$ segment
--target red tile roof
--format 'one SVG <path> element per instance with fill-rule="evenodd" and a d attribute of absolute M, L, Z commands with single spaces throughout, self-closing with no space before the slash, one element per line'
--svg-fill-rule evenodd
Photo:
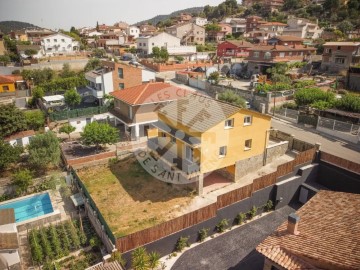
<path fill-rule="evenodd" d="M 277 22 L 267 22 L 265 23 L 260 25 L 259 27 L 266 26 L 286 26 L 288 25 L 283 23 Z"/>
<path fill-rule="evenodd" d="M 121 100 L 128 104 L 133 105 L 139 105 L 143 104 L 164 102 L 168 101 L 175 100 L 182 98 L 186 96 L 190 93 L 192 93 L 192 91 L 177 87 L 172 85 L 168 83 L 158 82 L 153 83 L 149 83 L 111 92 L 110 95 L 117 99 Z"/>
<path fill-rule="evenodd" d="M 1 84 L 10 83 L 15 83 L 17 81 L 22 81 L 23 79 L 23 77 L 18 75 L 0 75 L 0 82 Z"/>
<path fill-rule="evenodd" d="M 285 222 L 271 235 L 264 240 L 256 249 L 270 260 L 286 269 L 359 269 L 360 263 L 360 214 L 359 210 L 360 200 L 360 194 L 353 194 L 340 192 L 326 191 L 320 191 L 296 213 L 300 218 L 298 226 L 299 235 L 290 234 L 287 230 L 287 222 Z"/>
<path fill-rule="evenodd" d="M 254 47 L 247 49 L 250 51 L 313 51 L 317 50 L 313 47 L 311 47 L 303 45 L 286 45 L 288 46 L 282 45 L 275 45 L 277 46 L 269 45 L 260 45 L 256 46 L 252 46 Z"/>
<path fill-rule="evenodd" d="M 276 36 L 271 39 L 276 39 L 280 40 L 284 42 L 295 41 L 303 41 L 304 39 L 299 37 L 288 35 L 284 35 L 280 36 Z"/>

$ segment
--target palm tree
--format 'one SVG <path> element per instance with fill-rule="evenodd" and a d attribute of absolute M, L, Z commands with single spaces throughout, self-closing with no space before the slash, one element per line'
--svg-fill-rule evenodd
<path fill-rule="evenodd" d="M 136 249 L 135 249 L 133 253 L 132 254 L 132 268 L 135 270 L 148 270 L 149 268 L 149 257 L 144 247 L 140 247 Z"/>
<path fill-rule="evenodd" d="M 160 254 L 156 252 L 151 252 L 151 254 L 150 252 L 148 256 L 149 262 L 149 266 L 152 270 L 153 269 L 157 268 L 160 264 Z"/>

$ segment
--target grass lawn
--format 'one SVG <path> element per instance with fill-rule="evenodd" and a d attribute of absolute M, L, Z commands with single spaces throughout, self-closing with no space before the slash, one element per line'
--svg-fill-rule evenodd
<path fill-rule="evenodd" d="M 181 209 L 187 206 L 191 201 L 194 193 L 191 188 L 181 185 L 176 185 L 168 184 L 153 177 L 144 170 L 135 158 L 131 158 L 117 162 L 110 166 L 101 166 L 84 169 L 79 171 L 78 174 L 88 190 L 107 223 L 116 237 L 127 235 L 155 225 L 171 219 L 181 214 Z"/>

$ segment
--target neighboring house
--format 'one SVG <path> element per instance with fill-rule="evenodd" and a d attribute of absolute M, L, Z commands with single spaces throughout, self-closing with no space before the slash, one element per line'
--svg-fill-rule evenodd
<path fill-rule="evenodd" d="M 182 23 L 184 24 L 179 24 L 166 28 L 165 31 L 167 33 L 177 37 L 181 39 L 180 40 L 181 44 L 185 45 L 196 44 L 205 44 L 205 28 L 204 28 L 193 23 Z"/>
<path fill-rule="evenodd" d="M 159 47 L 159 48 L 163 47 L 167 48 L 168 47 L 180 47 L 180 38 L 174 36 L 170 34 L 163 32 L 153 36 L 140 37 L 136 40 L 137 46 L 138 51 L 146 55 L 152 53 L 152 48 L 155 47 Z"/>
<path fill-rule="evenodd" d="M 118 63 L 110 61 L 102 61 L 102 67 L 92 71 L 86 72 L 85 77 L 88 82 L 87 88 L 91 91 L 90 94 L 99 99 L 101 104 L 104 96 L 109 93 L 114 91 L 135 86 L 143 84 L 142 83 L 151 81 L 155 79 L 155 74 L 141 67 L 136 67 L 123 62 Z"/>
<path fill-rule="evenodd" d="M 265 31 L 271 35 L 269 36 L 278 36 L 282 35 L 282 34 L 284 30 L 287 25 L 287 24 L 282 23 L 278 22 L 265 22 L 267 23 L 260 24 L 258 27 L 259 30 L 261 31 Z"/>
<path fill-rule="evenodd" d="M 27 36 L 27 40 L 36 45 L 40 45 L 43 38 L 50 35 L 55 34 L 55 32 L 51 30 L 45 29 L 26 29 L 25 32 Z"/>
<path fill-rule="evenodd" d="M 259 4 L 261 6 L 265 7 L 269 9 L 269 12 L 280 11 L 284 3 L 284 0 L 243 0 L 242 3 L 243 6 L 247 7 L 251 7 L 255 4 Z"/>
<path fill-rule="evenodd" d="M 137 39 L 140 35 L 140 29 L 136 26 L 130 26 L 126 29 L 126 33 L 129 38 L 130 41 Z"/>
<path fill-rule="evenodd" d="M 244 38 L 245 36 L 248 40 L 252 40 L 255 43 L 264 43 L 266 44 L 268 40 L 274 36 L 274 33 L 268 32 L 269 31 L 259 30 L 255 30 L 248 32 L 244 33 Z"/>
<path fill-rule="evenodd" d="M 237 170 L 243 170 L 240 166 L 236 166 L 236 162 L 264 154 L 268 138 L 267 131 L 270 127 L 271 117 L 204 96 L 196 94 L 192 94 L 171 103 L 158 111 L 158 117 L 159 121 L 153 124 L 158 130 L 157 136 L 149 139 L 148 147 L 159 154 L 161 160 L 172 168 L 177 167 L 179 171 L 183 173 L 183 177 L 197 181 L 199 194 L 202 194 L 203 186 L 207 184 L 205 175 L 215 171 L 228 177 L 233 181 L 237 180 Z"/>
<path fill-rule="evenodd" d="M 75 127 L 74 133 L 75 132 L 82 132 L 85 126 L 88 124 L 96 121 L 97 122 L 113 122 L 114 118 L 111 113 L 105 112 L 107 113 L 102 113 L 91 115 L 80 117 L 74 118 L 70 118 L 68 121 L 71 126 Z"/>
<path fill-rule="evenodd" d="M 0 209 L 0 270 L 22 270 L 21 263 L 19 252 L 19 243 L 17 225 L 16 227 L 14 208 L 8 209 Z"/>
<path fill-rule="evenodd" d="M 191 22 L 195 23 L 197 25 L 202 27 L 206 25 L 207 23 L 208 25 L 208 21 L 207 18 L 197 17 L 193 17 L 195 18 L 192 18 Z"/>
<path fill-rule="evenodd" d="M 322 63 L 321 64 L 321 69 L 326 71 L 333 72 L 338 72 L 344 70 L 348 70 L 349 67 L 360 63 L 360 42 L 327 42 L 322 46 L 324 47 Z"/>
<path fill-rule="evenodd" d="M 321 190 L 295 213 L 290 214 L 287 221 L 280 225 L 274 233 L 269 236 L 257 246 L 256 250 L 265 257 L 263 270 L 306 269 L 341 270 L 359 269 L 360 263 L 360 250 L 359 246 L 360 232 L 359 228 L 360 220 L 359 212 L 360 194 L 356 194 Z M 305 197 L 310 196 L 306 193 Z"/>
<path fill-rule="evenodd" d="M 28 41 L 28 36 L 25 30 L 20 30 L 16 31 L 11 31 L 10 34 L 11 39 L 14 39 L 18 41 L 24 42 Z"/>
<path fill-rule="evenodd" d="M 300 18 L 288 18 L 287 23 L 288 27 L 285 28 L 283 33 L 286 35 L 299 37 L 305 39 L 316 39 L 320 37 L 323 31 L 318 25 L 317 23 L 313 23 L 310 21 L 306 19 Z"/>
<path fill-rule="evenodd" d="M 140 36 L 145 36 L 154 35 L 157 30 L 157 28 L 155 26 L 147 24 L 143 24 L 139 26 L 140 32 Z"/>
<path fill-rule="evenodd" d="M 124 125 L 124 132 L 134 140 L 146 136 L 151 123 L 158 121 L 157 110 L 172 101 L 181 98 L 187 95 L 190 91 L 173 86 L 167 83 L 157 82 L 155 83 L 149 83 L 128 88 L 110 93 L 110 95 L 114 97 L 114 108 L 111 112 L 115 118 L 115 125 L 118 121 Z"/>
<path fill-rule="evenodd" d="M 299 37 L 293 36 L 281 35 L 283 36 L 275 36 L 267 40 L 268 45 L 285 45 L 283 46 L 292 45 L 302 45 L 304 41 L 305 40 Z"/>
<path fill-rule="evenodd" d="M 0 75 L 0 93 L 15 93 L 16 90 L 23 90 L 27 89 L 27 85 L 22 76 L 16 75 Z"/>
<path fill-rule="evenodd" d="M 248 57 L 249 53 L 248 49 L 254 46 L 254 45 L 246 41 L 234 40 L 228 40 L 218 44 L 217 49 L 217 56 L 220 57 L 232 57 L 236 58 L 241 57 Z"/>
<path fill-rule="evenodd" d="M 110 33 L 104 34 L 101 36 L 99 38 L 96 42 L 97 47 L 101 47 L 107 50 L 111 50 L 114 51 L 120 49 L 127 41 L 127 36 L 125 33 L 121 32 L 116 32 L 118 33 Z"/>
<path fill-rule="evenodd" d="M 231 25 L 232 29 L 232 34 L 234 35 L 238 35 L 243 34 L 246 30 L 246 19 L 244 18 L 231 18 L 230 22 L 228 23 Z"/>
<path fill-rule="evenodd" d="M 28 145 L 30 141 L 31 137 L 32 137 L 35 135 L 35 131 L 33 130 L 29 130 L 25 131 L 22 131 L 11 135 L 5 138 L 4 140 L 8 142 L 12 145 L 24 146 L 24 147 Z"/>
<path fill-rule="evenodd" d="M 232 28 L 230 24 L 222 23 L 217 24 L 221 27 L 221 31 L 225 33 L 225 35 L 232 35 Z"/>
<path fill-rule="evenodd" d="M 317 51 L 314 47 L 309 47 L 306 45 L 273 45 L 275 46 L 267 45 L 258 45 L 249 49 L 249 57 L 247 57 L 248 63 L 248 72 L 255 73 L 266 74 L 266 70 L 273 65 L 278 62 L 290 62 L 307 61 L 311 60 L 311 56 Z"/>
<path fill-rule="evenodd" d="M 44 55 L 44 51 L 43 51 L 41 46 L 39 45 L 16 45 L 17 53 L 24 59 L 31 57 L 35 59 L 42 58 Z M 36 53 L 37 54 L 29 55 L 25 54 L 29 51 L 35 51 Z"/>
<path fill-rule="evenodd" d="M 45 37 L 41 39 L 41 45 L 46 55 L 50 56 L 60 54 L 71 54 L 75 53 L 79 51 L 79 42 L 77 41 L 73 38 L 64 34 L 60 33 L 55 33 L 57 34 L 50 35 Z"/>
<path fill-rule="evenodd" d="M 250 16 L 246 18 L 246 32 L 250 32 L 258 29 L 258 26 L 263 23 L 266 23 L 261 17 L 257 16 Z"/>
<path fill-rule="evenodd" d="M 176 18 L 179 23 L 188 22 L 190 22 L 192 19 L 192 15 L 188 13 L 179 13 L 181 14 L 176 17 Z"/>
<path fill-rule="evenodd" d="M 219 31 L 209 31 L 205 34 L 207 34 L 207 40 L 209 41 L 216 42 L 220 42 L 226 39 L 226 35 L 232 35 L 232 28 L 229 24 L 221 23 L 217 25 L 219 25 L 220 29 Z"/>
<path fill-rule="evenodd" d="M 95 30 L 93 30 L 91 31 L 86 33 L 86 36 L 91 37 L 97 37 L 95 36 L 99 37 L 103 35 L 104 34 Z"/>

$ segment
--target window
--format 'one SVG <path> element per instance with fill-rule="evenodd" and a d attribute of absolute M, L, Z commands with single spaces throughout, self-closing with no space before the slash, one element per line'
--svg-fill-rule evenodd
<path fill-rule="evenodd" d="M 190 161 L 192 162 L 193 160 L 193 150 L 190 146 L 186 145 L 185 146 L 185 158 Z"/>
<path fill-rule="evenodd" d="M 259 58 L 260 53 L 258 52 L 254 52 L 253 55 L 254 58 Z"/>
<path fill-rule="evenodd" d="M 9 91 L 9 86 L 5 85 L 6 86 L 2 86 L 3 91 Z"/>
<path fill-rule="evenodd" d="M 244 119 L 244 125 L 251 125 L 252 123 L 252 116 L 245 116 Z"/>
<path fill-rule="evenodd" d="M 270 52 L 266 52 L 264 55 L 264 59 L 268 59 L 267 60 L 271 58 L 271 53 Z"/>
<path fill-rule="evenodd" d="M 47 42 L 50 42 L 50 39 L 47 39 Z"/>
<path fill-rule="evenodd" d="M 54 39 L 54 42 L 57 42 L 57 39 Z"/>
<path fill-rule="evenodd" d="M 338 64 L 344 64 L 345 62 L 345 58 L 341 57 L 336 57 L 335 59 L 335 63 Z"/>
<path fill-rule="evenodd" d="M 292 52 L 289 52 L 289 56 L 292 56 Z"/>
<path fill-rule="evenodd" d="M 163 138 L 166 138 L 167 137 L 166 133 L 163 132 L 162 135 Z"/>
<path fill-rule="evenodd" d="M 123 78 L 123 69 L 122 68 L 118 68 L 118 76 L 119 78 Z"/>
<path fill-rule="evenodd" d="M 245 141 L 245 146 L 244 150 L 250 150 L 252 146 L 252 139 L 249 139 Z"/>
<path fill-rule="evenodd" d="M 152 43 L 152 46 L 154 46 L 154 43 Z"/>
<path fill-rule="evenodd" d="M 280 52 L 279 55 L 279 57 L 283 57 L 281 58 L 285 57 L 285 53 L 284 52 Z"/>
<path fill-rule="evenodd" d="M 233 119 L 229 119 L 225 121 L 225 129 L 231 128 L 234 127 L 234 119 L 232 118 Z"/>
<path fill-rule="evenodd" d="M 219 157 L 225 157 L 227 153 L 227 146 L 223 146 L 219 148 Z"/>
<path fill-rule="evenodd" d="M 61 43 L 62 41 L 64 44 L 65 40 L 66 39 L 61 39 Z"/>
<path fill-rule="evenodd" d="M 125 87 L 124 88 L 124 83 L 119 83 L 119 89 L 124 89 Z"/>
<path fill-rule="evenodd" d="M 16 145 L 19 146 L 23 146 L 22 138 L 18 138 L 20 139 L 16 139 Z"/>
<path fill-rule="evenodd" d="M 341 50 L 341 46 L 337 46 L 337 50 Z"/>

